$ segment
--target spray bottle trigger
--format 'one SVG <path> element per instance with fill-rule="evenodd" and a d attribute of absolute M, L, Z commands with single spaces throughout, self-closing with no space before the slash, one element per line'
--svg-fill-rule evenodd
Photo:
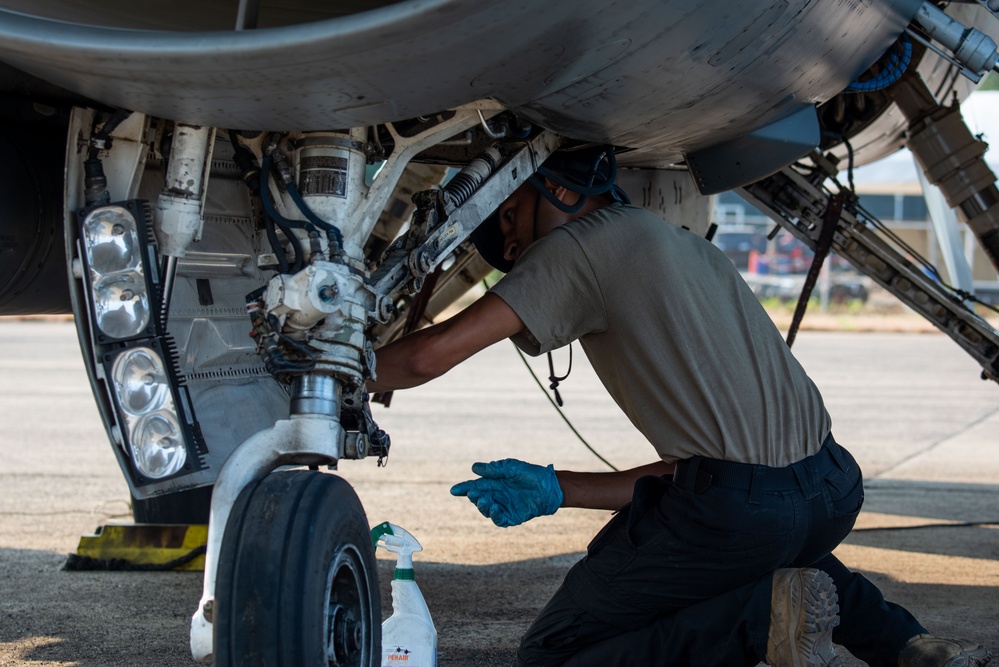
<path fill-rule="evenodd" d="M 388 522 L 384 522 L 371 530 L 374 547 L 381 547 L 398 555 L 398 559 L 396 571 L 397 576 L 409 578 L 412 571 L 412 553 L 422 551 L 422 546 L 416 538 L 410 533 L 397 525 Z"/>
<path fill-rule="evenodd" d="M 379 542 L 382 536 L 387 534 L 389 535 L 393 534 L 392 528 L 392 524 L 386 521 L 372 528 L 370 532 L 374 548 L 379 547 Z"/>

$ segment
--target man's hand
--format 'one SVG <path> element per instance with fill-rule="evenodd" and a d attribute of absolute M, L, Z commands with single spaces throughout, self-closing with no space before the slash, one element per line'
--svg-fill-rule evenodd
<path fill-rule="evenodd" d="M 507 459 L 488 463 L 474 463 L 471 470 L 481 478 L 456 484 L 451 490 L 453 496 L 466 496 L 474 503 L 480 512 L 500 527 L 514 526 L 539 516 L 554 514 L 562 506 L 563 494 L 552 465 L 544 467 L 513 459 Z"/>

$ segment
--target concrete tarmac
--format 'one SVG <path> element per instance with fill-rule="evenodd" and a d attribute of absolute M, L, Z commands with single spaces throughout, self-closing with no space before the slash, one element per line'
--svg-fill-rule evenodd
<path fill-rule="evenodd" d="M 805 332 L 800 334 L 794 350 L 827 399 L 837 438 L 855 454 L 867 476 L 867 500 L 856 531 L 837 551 L 839 558 L 880 585 L 888 598 L 908 607 L 934 634 L 968 636 L 999 650 L 999 485 L 999 386 L 979 380 L 977 365 L 944 336 L 936 334 L 854 334 Z M 189 619 L 201 594 L 199 573 L 66 573 L 59 568 L 81 537 L 103 524 L 129 521 L 128 491 L 93 404 L 72 323 L 0 320 L 0 665 L 155 666 L 193 665 L 187 648 Z M 417 575 L 440 633 L 439 664 L 443 667 L 509 665 L 519 637 L 609 514 L 571 509 L 509 529 L 495 528 L 466 501 L 449 496 L 448 487 L 468 477 L 472 461 L 512 457 L 579 470 L 607 469 L 570 432 L 528 374 L 511 345 L 501 343 L 427 386 L 396 394 L 391 409 L 376 409 L 375 418 L 394 439 L 388 467 L 379 469 L 372 461 L 344 461 L 339 472 L 355 486 L 372 525 L 387 519 L 414 532 L 426 549 L 416 556 Z M 652 461 L 653 451 L 605 395 L 576 346 L 572 375 L 560 386 L 569 419 L 603 457 L 622 468 Z M 393 563 L 381 560 L 383 594 Z M 544 358 L 531 361 L 541 377 L 549 375 Z M 556 371 L 563 373 L 569 355 L 556 353 Z"/>

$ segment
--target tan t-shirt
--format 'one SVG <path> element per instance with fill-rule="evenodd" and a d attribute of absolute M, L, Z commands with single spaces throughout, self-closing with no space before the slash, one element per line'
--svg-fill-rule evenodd
<path fill-rule="evenodd" d="M 731 261 L 711 243 L 640 208 L 613 204 L 557 228 L 528 248 L 510 273 L 491 289 L 521 317 L 527 330 L 513 339 L 528 354 L 537 355 L 579 340 L 596 373 L 615 401 L 667 462 L 696 455 L 737 462 L 784 466 L 817 452 L 832 426 L 820 395 Z"/>

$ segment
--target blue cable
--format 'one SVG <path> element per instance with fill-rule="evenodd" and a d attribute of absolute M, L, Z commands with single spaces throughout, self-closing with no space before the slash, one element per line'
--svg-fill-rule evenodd
<path fill-rule="evenodd" d="M 877 76 L 867 81 L 853 81 L 842 91 L 858 93 L 871 92 L 883 89 L 893 84 L 900 79 L 910 64 L 912 56 L 912 45 L 907 35 L 903 34 L 882 57 L 879 62 L 887 60 L 883 69 Z"/>

